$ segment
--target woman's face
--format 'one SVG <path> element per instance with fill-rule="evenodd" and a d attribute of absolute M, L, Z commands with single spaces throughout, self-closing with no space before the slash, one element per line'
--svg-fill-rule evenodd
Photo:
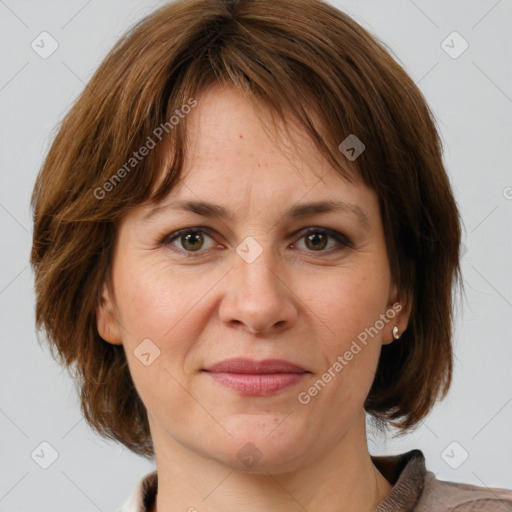
<path fill-rule="evenodd" d="M 293 470 L 332 450 L 356 425 L 360 436 L 364 402 L 373 381 L 382 343 L 390 343 L 394 325 L 406 322 L 393 306 L 398 298 L 391 279 L 377 195 L 361 183 L 352 186 L 329 167 L 312 142 L 295 126 L 285 146 L 266 132 L 250 103 L 232 89 L 213 89 L 198 98 L 198 104 L 186 120 L 192 141 L 183 179 L 158 209 L 146 204 L 131 211 L 120 224 L 113 266 L 113 297 L 104 291 L 105 300 L 98 310 L 98 331 L 110 343 L 123 343 L 135 386 L 147 409 L 156 453 L 182 451 L 246 470 Z M 205 370 L 228 358 L 281 359 L 299 366 L 304 371 L 264 377 L 260 375 L 234 375 L 240 368 L 218 373 Z M 338 208 L 304 208 L 318 202 L 340 203 Z M 178 202 L 207 203 L 211 206 L 179 207 Z M 197 233 L 182 231 L 193 227 Z"/>

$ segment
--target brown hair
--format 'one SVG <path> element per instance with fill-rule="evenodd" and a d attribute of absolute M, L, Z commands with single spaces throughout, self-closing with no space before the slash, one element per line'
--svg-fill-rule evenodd
<path fill-rule="evenodd" d="M 366 185 L 378 193 L 393 282 L 413 297 L 409 324 L 400 341 L 383 347 L 374 382 L 364 407 L 377 422 L 390 423 L 403 433 L 418 424 L 448 391 L 452 375 L 453 285 L 460 284 L 459 249 L 461 233 L 459 214 L 442 161 L 442 149 L 434 118 L 419 89 L 392 56 L 388 48 L 348 16 L 321 0 L 182 0 L 159 9 L 132 28 L 111 50 L 63 121 L 37 179 L 33 195 L 34 229 L 31 262 L 35 270 L 36 323 L 46 334 L 52 350 L 72 372 L 81 390 L 81 406 L 87 422 L 103 436 L 119 441 L 134 452 L 151 458 L 153 451 L 147 413 L 131 379 L 123 347 L 104 342 L 96 328 L 96 312 L 103 283 L 108 282 L 117 223 L 130 209 L 146 201 L 160 201 L 178 182 L 186 153 L 186 116 L 175 124 L 170 118 L 207 88 L 216 84 L 232 85 L 282 120 L 296 118 L 338 173 L 350 181 L 350 163 L 337 147 L 348 135 L 355 134 L 365 145 L 365 150 L 352 164 Z M 150 145 L 149 138 L 156 144 L 143 158 L 134 160 L 134 152 Z"/>

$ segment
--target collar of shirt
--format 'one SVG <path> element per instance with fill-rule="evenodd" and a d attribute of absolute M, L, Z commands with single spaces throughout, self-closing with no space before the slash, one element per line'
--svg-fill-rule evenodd
<path fill-rule="evenodd" d="M 408 452 L 396 455 L 384 456 L 371 456 L 373 463 L 386 479 L 394 486 L 382 502 L 380 503 L 374 512 L 448 512 L 456 509 L 461 512 L 477 510 L 481 512 L 512 512 L 512 490 L 498 488 L 482 487 L 463 483 L 451 482 L 437 480 L 435 474 L 426 470 L 424 454 L 418 448 Z M 152 512 L 156 499 L 158 487 L 157 471 L 155 470 L 142 478 L 137 484 L 130 498 L 119 512 Z"/>

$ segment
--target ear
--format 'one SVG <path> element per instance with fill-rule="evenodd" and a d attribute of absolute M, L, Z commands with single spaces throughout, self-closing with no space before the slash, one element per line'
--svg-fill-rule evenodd
<path fill-rule="evenodd" d="M 393 334 L 393 329 L 396 325 L 401 336 L 406 329 L 409 323 L 409 319 L 411 312 L 413 299 L 412 292 L 408 292 L 398 291 L 393 284 L 386 310 L 385 315 L 388 321 L 387 322 L 383 332 L 382 342 L 383 346 L 389 344 L 395 341 Z"/>
<path fill-rule="evenodd" d="M 120 327 L 116 317 L 114 304 L 107 286 L 108 285 L 104 284 L 98 306 L 96 312 L 98 334 L 107 342 L 116 345 L 121 345 L 122 343 Z"/>

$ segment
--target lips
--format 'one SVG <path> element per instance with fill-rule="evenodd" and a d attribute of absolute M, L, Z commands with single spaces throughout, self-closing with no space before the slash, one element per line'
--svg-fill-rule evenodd
<path fill-rule="evenodd" d="M 226 373 L 249 374 L 265 374 L 288 373 L 307 373 L 307 370 L 295 364 L 285 360 L 277 359 L 269 359 L 261 361 L 252 360 L 247 358 L 234 358 L 219 362 L 205 369 L 205 370 L 214 373 Z"/>
<path fill-rule="evenodd" d="M 219 384 L 245 395 L 264 396 L 274 394 L 285 389 L 290 388 L 299 383 L 307 374 L 312 373 L 300 366 L 285 360 L 275 359 L 269 359 L 262 361 L 257 361 L 245 358 L 235 358 L 222 361 L 211 366 L 203 371 Z"/>

